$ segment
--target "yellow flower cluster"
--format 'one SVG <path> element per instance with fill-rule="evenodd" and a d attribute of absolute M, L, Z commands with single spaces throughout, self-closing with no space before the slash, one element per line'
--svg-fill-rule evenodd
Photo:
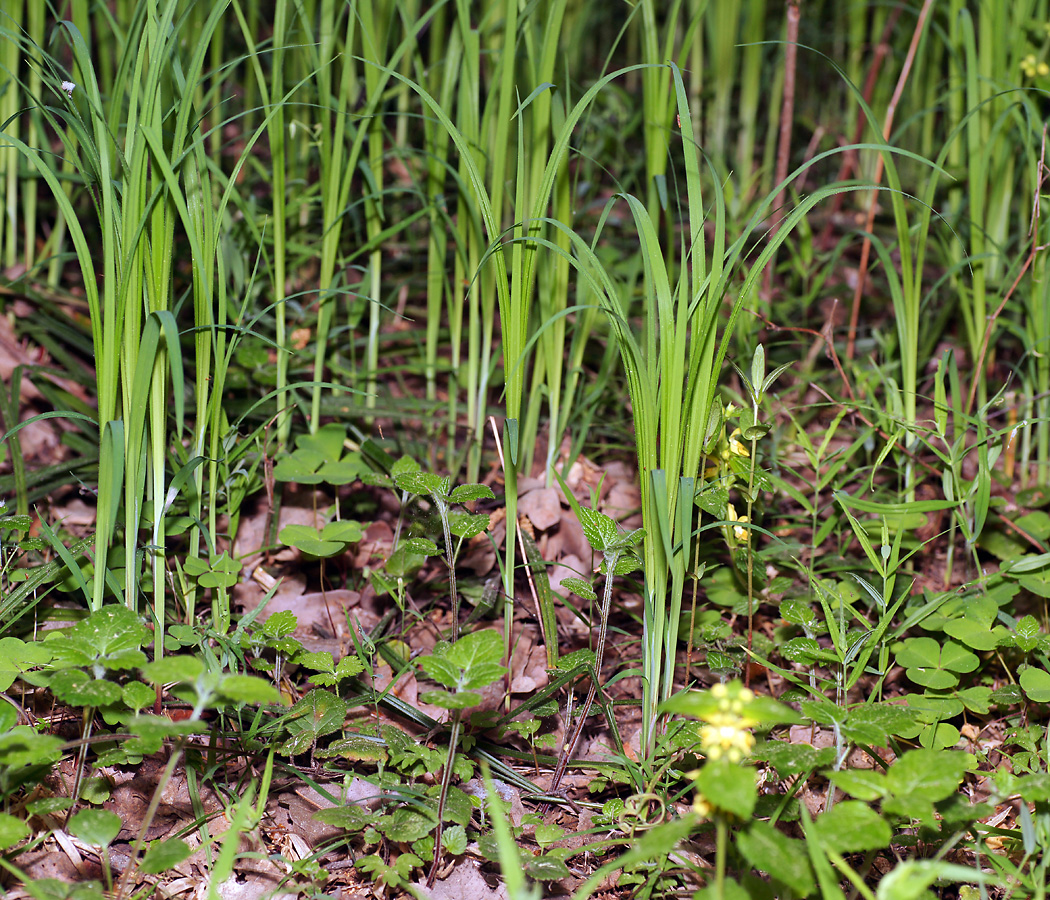
<path fill-rule="evenodd" d="M 1039 59 L 1033 54 L 1029 54 L 1021 60 L 1020 65 L 1024 74 L 1027 78 L 1044 77 L 1050 75 L 1050 65 L 1043 60 Z"/>
<path fill-rule="evenodd" d="M 718 710 L 706 717 L 705 724 L 701 731 L 701 749 L 710 761 L 724 758 L 733 763 L 738 763 L 752 751 L 755 741 L 749 730 L 758 723 L 744 714 L 744 707 L 755 697 L 748 688 L 741 688 L 731 694 L 725 684 L 718 684 L 711 688 L 711 694 L 717 701 Z"/>

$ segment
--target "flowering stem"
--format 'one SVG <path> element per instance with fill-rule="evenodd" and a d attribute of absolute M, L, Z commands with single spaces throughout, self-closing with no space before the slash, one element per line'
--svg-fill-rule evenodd
<path fill-rule="evenodd" d="M 744 680 L 745 688 L 750 686 L 751 656 L 753 637 L 753 574 L 754 560 L 752 540 L 752 532 L 747 533 L 747 575 L 748 621 L 747 648 L 748 657 L 745 661 Z M 755 463 L 755 457 L 757 446 L 757 437 L 752 435 L 747 498 L 747 520 L 749 529 L 753 519 L 753 502 Z M 754 408 L 754 422 L 758 420 L 757 403 Z"/>
<path fill-rule="evenodd" d="M 724 888 L 728 830 L 725 815 L 719 814 L 715 816 L 716 832 L 716 861 L 715 884 L 715 894 L 716 900 L 724 900 L 725 896 Z"/>

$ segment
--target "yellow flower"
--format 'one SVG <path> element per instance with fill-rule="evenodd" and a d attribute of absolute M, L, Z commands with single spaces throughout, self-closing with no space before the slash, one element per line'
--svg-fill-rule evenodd
<path fill-rule="evenodd" d="M 713 807 L 701 794 L 697 793 L 692 804 L 692 811 L 702 818 L 708 818 L 713 811 Z"/>
<path fill-rule="evenodd" d="M 727 505 L 727 521 L 731 523 L 749 523 L 749 517 L 745 515 L 743 516 L 738 516 L 733 505 L 731 503 Z M 733 524 L 733 534 L 736 540 L 740 542 L 749 542 L 750 530 L 739 524 Z"/>
<path fill-rule="evenodd" d="M 701 731 L 701 749 L 710 760 L 725 758 L 734 763 L 739 762 L 752 751 L 755 741 L 753 735 L 747 730 L 758 723 L 745 714 L 745 709 L 755 696 L 749 689 L 735 685 L 732 691 L 724 684 L 717 684 L 711 688 L 711 695 L 717 702 L 717 711 L 705 716 L 705 724 Z"/>

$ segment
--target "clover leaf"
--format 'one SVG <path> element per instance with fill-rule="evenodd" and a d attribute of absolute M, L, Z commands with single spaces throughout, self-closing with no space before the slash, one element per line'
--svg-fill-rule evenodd
<path fill-rule="evenodd" d="M 970 673 L 978 667 L 979 659 L 975 654 L 953 641 L 941 643 L 930 637 L 919 637 L 906 640 L 896 654 L 896 662 L 905 668 L 908 676 L 915 683 L 937 690 L 951 688 L 958 684 L 960 673 Z"/>
<path fill-rule="evenodd" d="M 293 524 L 285 526 L 280 533 L 280 539 L 284 544 L 294 547 L 311 556 L 322 558 L 328 558 L 344 551 L 350 544 L 359 542 L 364 535 L 359 522 L 348 520 L 328 522 L 320 531 L 305 525 Z"/>

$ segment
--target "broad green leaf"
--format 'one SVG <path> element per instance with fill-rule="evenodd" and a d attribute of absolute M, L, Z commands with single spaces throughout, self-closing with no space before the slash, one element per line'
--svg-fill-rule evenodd
<path fill-rule="evenodd" d="M 182 655 L 184 656 L 166 656 L 161 659 L 148 663 L 140 668 L 144 679 L 152 684 L 189 683 L 196 682 L 204 671 L 204 664 L 201 659 L 194 656 Z"/>
<path fill-rule="evenodd" d="M 1022 689 L 1030 701 L 1037 703 L 1050 703 L 1050 673 L 1043 669 L 1033 666 L 1029 666 L 1020 673 L 1019 682 Z"/>
<path fill-rule="evenodd" d="M 966 772 L 971 766 L 972 758 L 965 754 L 934 749 L 915 749 L 905 753 L 891 767 L 886 776 L 886 787 L 888 795 L 882 804 L 884 812 L 917 819 L 931 825 L 935 822 L 933 803 L 944 799 L 954 793 Z"/>
<path fill-rule="evenodd" d="M 299 754 L 310 750 L 320 737 L 336 732 L 342 729 L 348 708 L 347 702 L 329 691 L 318 689 L 314 689 L 292 706 L 289 712 L 292 717 L 287 723 L 286 728 L 290 736 L 282 745 L 282 751 L 291 754 Z"/>
<path fill-rule="evenodd" d="M 123 605 L 111 605 L 92 612 L 89 617 L 70 628 L 68 632 L 48 640 L 48 648 L 53 655 L 52 664 L 57 668 L 67 666 L 90 666 L 97 663 L 111 670 L 134 668 L 144 665 L 147 658 L 138 648 L 150 639 L 150 634 L 136 614 Z"/>
<path fill-rule="evenodd" d="M 477 514 L 471 514 L 462 512 L 449 513 L 449 529 L 452 534 L 464 540 L 468 540 L 484 532 L 489 526 L 490 519 L 488 515 L 483 513 Z"/>
<path fill-rule="evenodd" d="M 178 722 L 172 720 L 165 716 L 139 715 L 131 719 L 126 727 L 135 737 L 126 742 L 126 746 L 132 751 L 145 755 L 150 755 L 159 751 L 165 739 L 206 732 L 208 727 L 204 722 L 190 720 Z"/>
<path fill-rule="evenodd" d="M 0 850 L 5 850 L 29 836 L 30 830 L 25 821 L 7 813 L 0 813 Z"/>
<path fill-rule="evenodd" d="M 590 583 L 582 579 L 574 577 L 566 577 L 560 582 L 561 586 L 567 589 L 581 598 L 589 601 L 593 601 L 597 599 L 597 595 Z"/>
<path fill-rule="evenodd" d="M 68 831 L 88 844 L 100 847 L 106 847 L 115 839 L 122 826 L 122 821 L 119 815 L 109 810 L 97 809 L 85 809 L 76 813 L 70 820 L 68 826 Z"/>
<path fill-rule="evenodd" d="M 430 691 L 418 694 L 420 701 L 427 704 L 450 710 L 460 710 L 472 708 L 479 705 L 483 699 L 482 695 L 473 691 L 458 691 L 454 693 L 443 691 Z"/>
<path fill-rule="evenodd" d="M 297 618 L 295 614 L 289 610 L 281 610 L 269 616 L 263 624 L 262 629 L 263 633 L 269 637 L 278 638 L 284 637 L 292 633 L 297 626 Z"/>
<path fill-rule="evenodd" d="M 454 856 L 459 856 L 466 852 L 467 844 L 467 837 L 465 828 L 461 825 L 452 825 L 444 829 L 442 833 L 442 845 L 447 852 Z"/>
<path fill-rule="evenodd" d="M 550 845 L 559 840 L 565 835 L 565 829 L 555 823 L 538 823 L 535 828 L 535 837 L 536 841 L 542 849 L 546 849 Z"/>
<path fill-rule="evenodd" d="M 140 865 L 140 869 L 147 874 L 160 874 L 171 869 L 192 855 L 193 850 L 185 841 L 175 838 L 152 842 L 149 847 Z"/>
<path fill-rule="evenodd" d="M 481 499 L 493 500 L 495 497 L 491 489 L 487 485 L 481 484 L 463 484 L 456 487 L 451 493 L 449 497 L 450 502 L 460 504 L 466 503 Z"/>
<path fill-rule="evenodd" d="M 841 855 L 882 849 L 890 843 L 893 833 L 889 824 L 867 804 L 856 800 L 846 800 L 837 804 L 829 811 L 813 820 L 812 827 L 823 847 Z"/>
<path fill-rule="evenodd" d="M 915 721 L 916 715 L 911 709 L 894 704 L 881 703 L 862 705 L 850 710 L 846 722 L 841 726 L 843 736 L 848 740 L 855 743 L 881 747 L 886 745 L 889 735 L 898 735 Z"/>
<path fill-rule="evenodd" d="M 832 746 L 818 749 L 809 744 L 771 741 L 758 747 L 753 754 L 755 758 L 767 761 L 774 767 L 781 778 L 804 773 L 826 766 L 830 766 L 835 760 L 835 751 Z"/>
<path fill-rule="evenodd" d="M 696 787 L 707 801 L 714 807 L 746 820 L 752 815 L 757 798 L 757 790 L 754 770 L 746 767 L 731 763 L 726 758 L 708 761 L 701 769 L 695 780 Z"/>
<path fill-rule="evenodd" d="M 322 809 L 314 813 L 312 817 L 316 821 L 352 832 L 359 832 L 373 820 L 373 814 L 352 802 L 343 806 Z"/>
<path fill-rule="evenodd" d="M 563 860 L 549 855 L 534 857 L 526 855 L 522 857 L 522 866 L 526 874 L 531 878 L 538 881 L 558 881 L 571 877 L 572 874 Z"/>
<path fill-rule="evenodd" d="M 1031 615 L 1026 615 L 1016 623 L 1014 642 L 1018 649 L 1025 653 L 1029 653 L 1037 647 L 1041 639 L 1041 635 L 1038 621 Z"/>
<path fill-rule="evenodd" d="M 282 696 L 274 685 L 255 676 L 233 674 L 223 676 L 217 688 L 217 693 L 225 700 L 239 704 L 280 704 L 284 703 Z"/>
<path fill-rule="evenodd" d="M 48 682 L 48 687 L 60 701 L 71 706 L 99 707 L 117 703 L 122 699 L 122 692 L 120 686 L 113 682 L 92 678 L 81 669 L 64 669 L 55 673 Z"/>
<path fill-rule="evenodd" d="M 799 896 L 806 896 L 815 888 L 815 881 L 803 841 L 785 836 L 767 821 L 755 820 L 747 827 L 739 831 L 736 836 L 736 846 L 742 854 L 755 868 L 765 872 L 791 889 Z"/>
<path fill-rule="evenodd" d="M 383 821 L 378 827 L 386 837 L 392 841 L 400 843 L 411 843 L 428 835 L 436 827 L 436 819 L 432 816 L 426 815 L 415 809 L 402 808 L 396 810 Z"/>
<path fill-rule="evenodd" d="M 8 767 L 12 768 L 53 762 L 60 758 L 63 740 L 57 736 L 42 734 L 29 726 L 19 725 L 0 735 L 0 767 Z"/>
<path fill-rule="evenodd" d="M 137 711 L 154 702 L 157 696 L 155 689 L 139 681 L 133 681 L 124 685 L 122 692 L 122 701 L 129 709 Z"/>
<path fill-rule="evenodd" d="M 867 802 L 872 802 L 886 795 L 887 790 L 885 776 L 879 772 L 872 770 L 853 769 L 847 770 L 833 771 L 827 775 L 835 786 L 854 797 Z"/>

